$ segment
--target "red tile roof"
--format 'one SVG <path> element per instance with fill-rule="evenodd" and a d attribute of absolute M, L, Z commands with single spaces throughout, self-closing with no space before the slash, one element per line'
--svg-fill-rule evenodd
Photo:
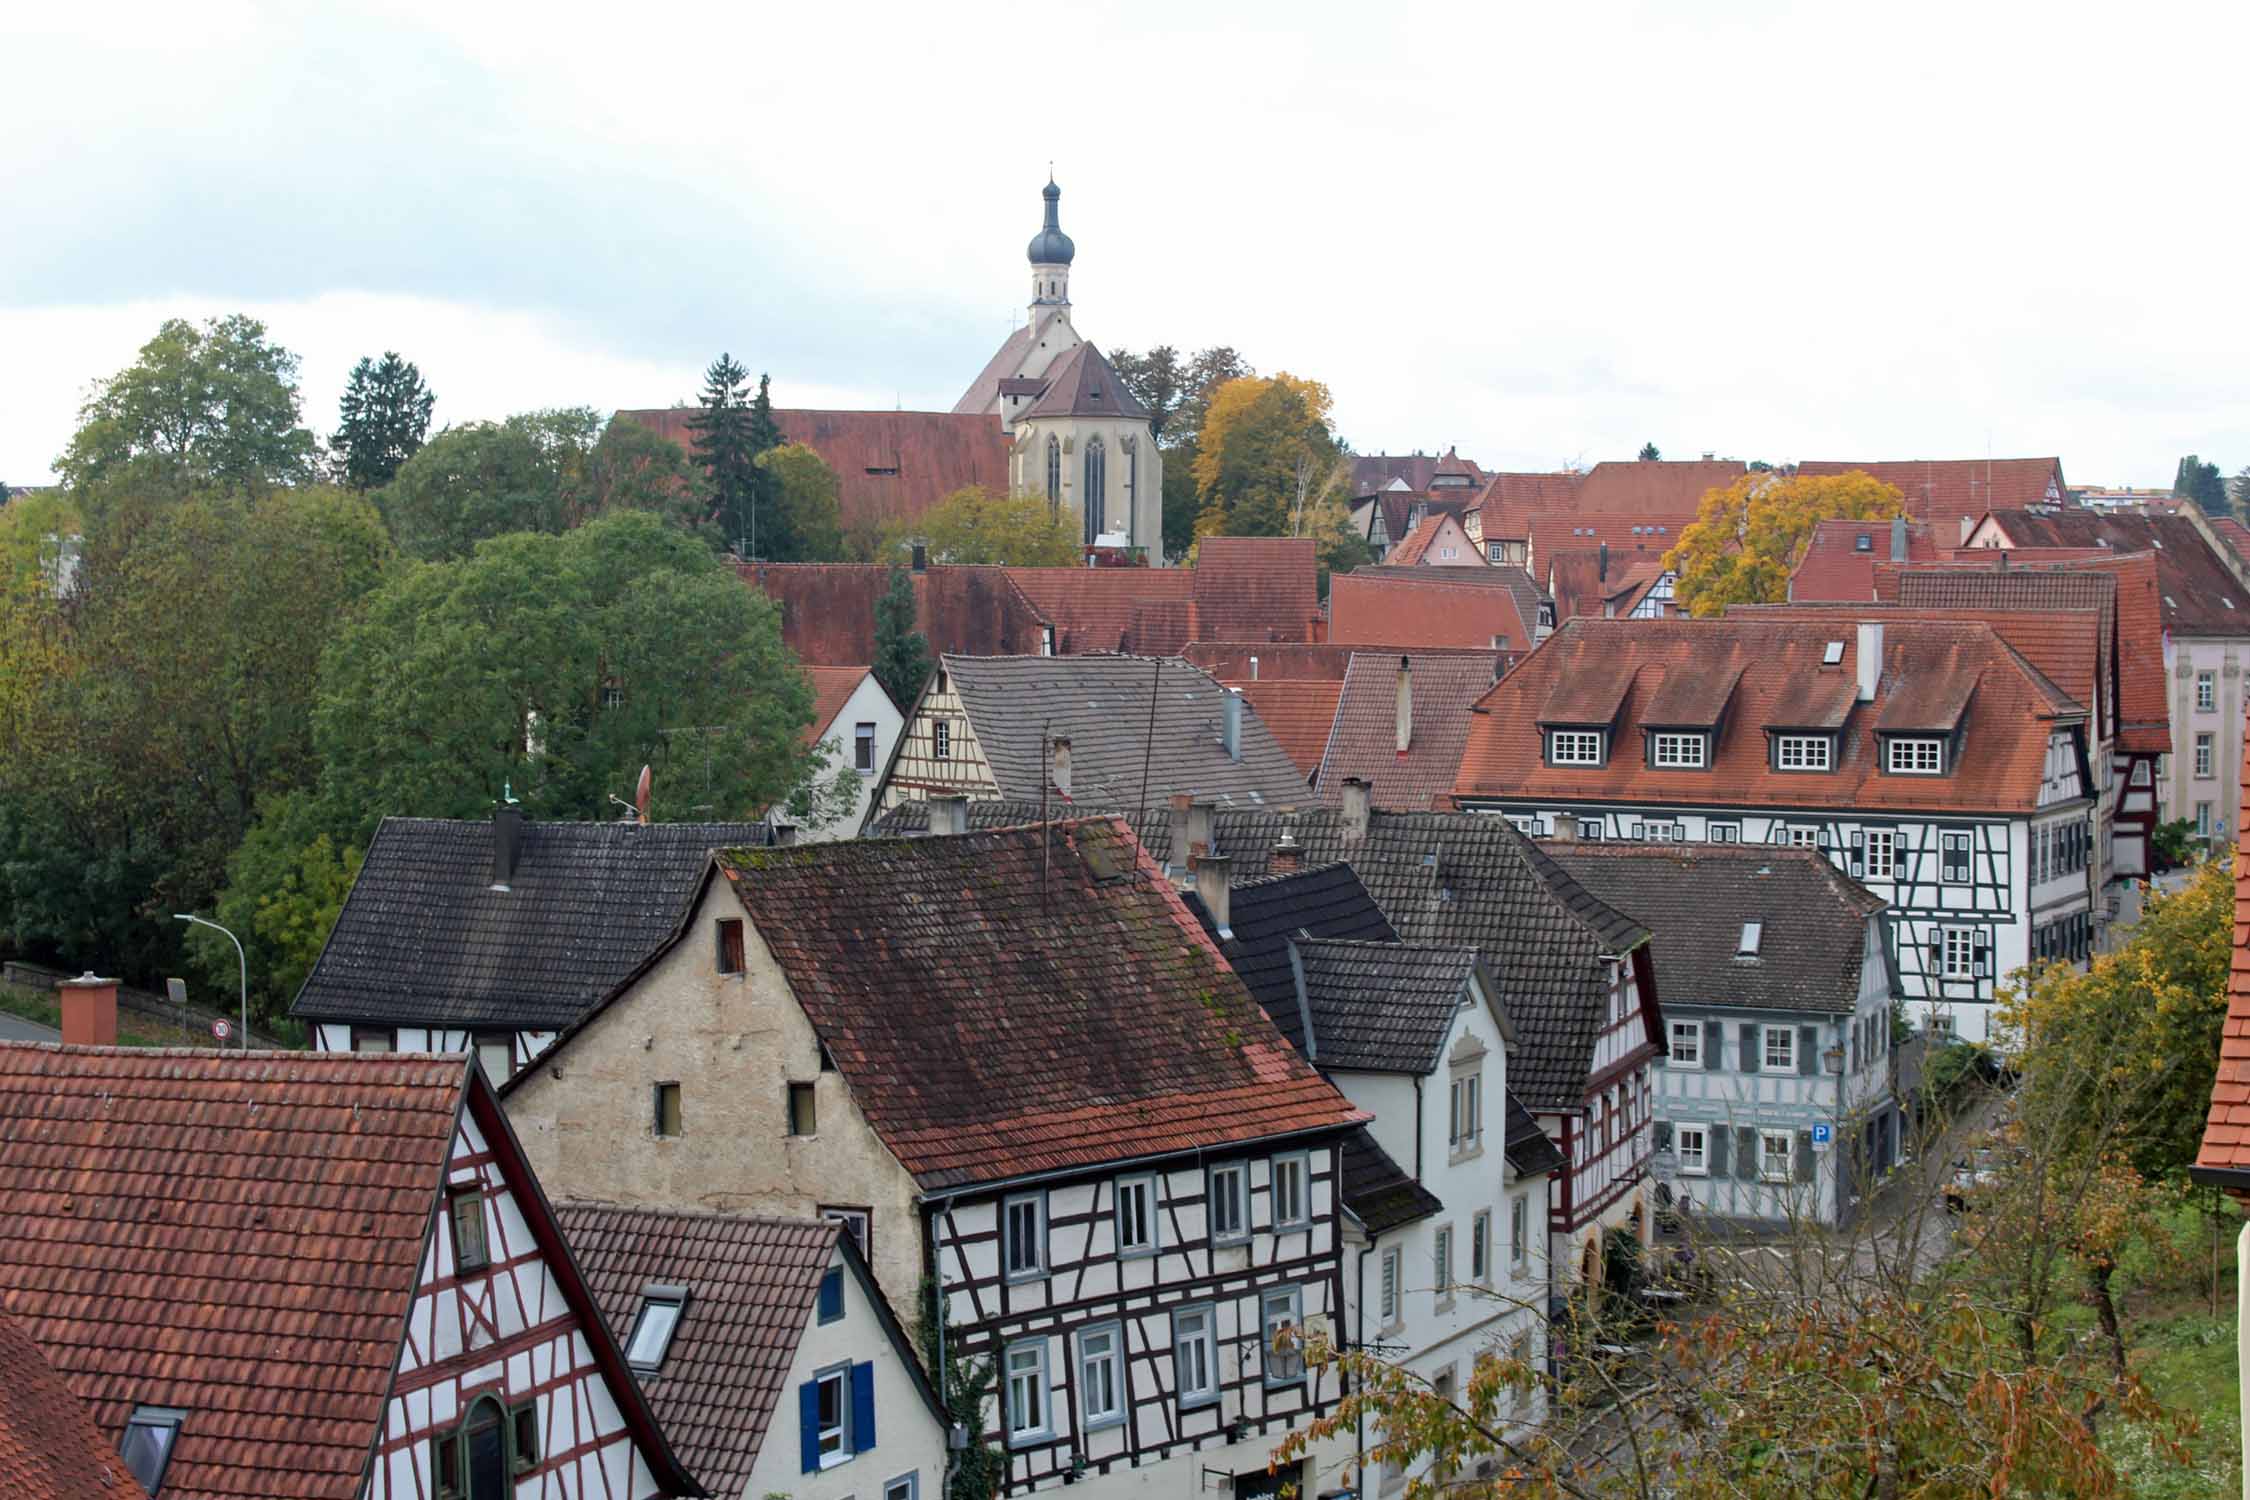
<path fill-rule="evenodd" d="M 117 1446 L 97 1429 L 86 1407 L 74 1396 L 37 1348 L 8 1315 L 0 1314 L 0 1493 L 21 1497 L 64 1497 L 68 1500 L 141 1500 L 145 1493 L 120 1458 Z"/>
<path fill-rule="evenodd" d="M 1817 524 L 1790 582 L 1789 595 L 1792 602 L 1869 601 L 1876 599 L 1875 572 L 1877 564 L 1892 561 L 1893 527 L 1886 521 L 1826 520 Z M 1931 525 L 1909 522 L 1905 562 L 1934 561 L 1939 554 Z"/>
<path fill-rule="evenodd" d="M 1385 554 L 1386 563 L 1397 566 L 1419 565 L 1431 544 L 1449 521 L 1456 525 L 1460 524 L 1450 513 L 1441 510 L 1427 516 L 1410 530 L 1404 539 Z"/>
<path fill-rule="evenodd" d="M 2037 806 L 2052 721 L 2079 721 L 2084 712 L 1985 624 L 1927 620 L 1884 621 L 1883 670 L 1873 703 L 1856 703 L 1857 628 L 1819 629 L 1806 621 L 1729 618 L 1721 620 L 1574 620 L 1565 623 L 1479 702 L 1455 788 L 1455 798 L 1791 807 L 1815 806 L 1996 813 L 2028 812 Z M 1651 771 L 1640 748 L 1645 706 L 1675 674 L 1738 676 L 1707 772 Z M 1875 726 L 1894 700 L 1913 700 L 1906 712 L 1923 719 L 1961 691 L 1972 684 L 1959 765 L 1943 777 L 1892 776 L 1879 771 Z M 1836 770 L 1828 773 L 1782 772 L 1771 768 L 1767 727 L 1813 727 L 1824 722 L 1843 726 Z M 1613 753 L 1601 767 L 1546 765 L 1541 720 L 1609 723 Z M 1824 665 L 1825 645 L 1834 639 L 1844 646 L 1839 664 Z"/>
<path fill-rule="evenodd" d="M 1523 652 L 1517 651 L 1496 652 L 1488 648 L 1411 646 L 1394 642 L 1353 644 L 1332 642 L 1275 644 L 1224 642 L 1195 642 L 1181 652 L 1186 661 L 1237 687 L 1251 680 L 1318 680 L 1341 684 L 1353 655 L 1363 653 L 1398 655 L 1410 651 L 1417 656 L 1459 655 L 1487 664 L 1494 679 Z M 1450 570 L 1444 575 L 1449 581 L 1455 576 Z"/>
<path fill-rule="evenodd" d="M 1964 517 L 1975 520 L 1990 510 L 2062 502 L 2068 494 L 2059 458 L 1857 461 L 1805 460 L 1796 467 L 1802 476 L 1829 476 L 1858 471 L 1899 488 L 1910 519 L 1936 524 L 1942 541 L 1949 546 L 1959 540 L 1958 532 L 1946 534 L 1947 525 L 1957 528 Z"/>
<path fill-rule="evenodd" d="M 1422 508 L 1425 520 L 1431 514 L 1449 514 L 1463 519 L 1475 505 L 1474 492 L 1465 490 L 1438 493 L 1386 491 L 1376 497 L 1387 537 L 1402 539 L 1410 534 L 1415 524 L 1413 513 L 1417 506 Z"/>
<path fill-rule="evenodd" d="M 1199 617 L 1197 640 L 1296 642 L 1310 640 L 1320 611 L 1318 558 L 1315 544 L 1310 538 L 1209 537 L 1197 549 L 1192 595 Z M 1135 644 L 1135 650 L 1150 651 L 1153 647 Z"/>
<path fill-rule="evenodd" d="M 1056 626 L 1055 654 L 1063 655 L 1136 649 L 1134 634 L 1136 615 L 1148 606 L 1189 601 L 1194 593 L 1194 572 L 1187 568 L 1006 568 L 1008 577 L 1041 615 Z"/>
<path fill-rule="evenodd" d="M 805 744 L 815 744 L 824 736 L 836 717 L 871 670 L 865 666 L 816 666 L 802 668 L 814 691 L 813 718 L 804 733 Z"/>
<path fill-rule="evenodd" d="M 1418 655 L 1363 653 L 1353 656 L 1317 785 L 1324 804 L 1342 804 L 1344 780 L 1356 777 L 1370 782 L 1373 805 L 1390 811 L 1444 810 L 1467 739 L 1472 707 L 1494 683 L 1488 660 L 1456 654 Z M 1410 689 L 1410 734 L 1407 752 L 1397 751 L 1397 694 L 1402 661 L 1406 663 Z"/>
<path fill-rule="evenodd" d="M 1099 818 L 943 838 L 867 840 L 720 854 L 720 865 L 876 1133 L 925 1191 L 1177 1152 L 1224 1149 L 1282 1136 L 1336 1131 L 1364 1119 L 1278 1032 L 1121 819 Z"/>
<path fill-rule="evenodd" d="M 2246 801 L 2234 858 L 2234 913 L 2227 990 L 2228 1005 L 2206 1122 L 2195 1166 L 2200 1171 L 2216 1171 L 2236 1179 L 2225 1184 L 2240 1198 L 2250 1189 L 2250 801 Z M 2250 745 L 2245 746 L 2242 784 L 2250 798 Z"/>
<path fill-rule="evenodd" d="M 1593 551 L 1606 544 L 1614 566 L 1624 556 L 1646 554 L 1660 557 L 1678 544 L 1681 533 L 1696 520 L 1693 511 L 1663 514 L 1551 513 L 1531 517 L 1528 523 L 1528 565 L 1534 577 L 1544 579 L 1550 558 L 1569 551 Z"/>
<path fill-rule="evenodd" d="M 1225 680 L 1225 685 L 1240 692 L 1286 753 L 1310 781 L 1319 770 L 1327 748 L 1342 687 L 1341 681 L 1306 678 L 1261 677 L 1256 680 Z"/>
<path fill-rule="evenodd" d="M 1597 550 L 1567 550 L 1538 556 L 1558 621 L 1580 616 L 1613 617 L 1628 615 L 1665 572 L 1661 553 L 1648 551 L 1602 554 Z"/>
<path fill-rule="evenodd" d="M 885 565 L 737 563 L 737 573 L 779 605 L 784 643 L 805 663 L 846 667 L 874 659 L 874 607 L 887 588 L 890 569 Z M 1041 649 L 1043 617 L 1000 567 L 943 565 L 911 576 L 917 599 L 917 626 L 929 640 L 933 654 L 952 652 L 975 655 L 1036 653 Z"/>
<path fill-rule="evenodd" d="M 1510 590 L 1444 583 L 1442 575 L 1455 570 L 1427 569 L 1436 576 L 1429 582 L 1388 577 L 1363 577 L 1357 573 L 1334 575 L 1331 580 L 1329 640 L 1341 644 L 1476 647 L 1524 648 L 1532 641 L 1532 630 L 1521 617 Z"/>
<path fill-rule="evenodd" d="M 878 527 L 887 522 L 919 516 L 956 489 L 975 484 L 1004 495 L 1008 488 L 1008 442 L 997 414 L 878 411 L 834 411 L 777 409 L 773 414 L 785 440 L 812 447 L 837 474 L 839 508 L 844 529 Z M 619 411 L 616 418 L 636 422 L 692 451 L 693 435 L 687 425 L 698 407 Z"/>
<path fill-rule="evenodd" d="M 2222 542 L 2214 545 L 2201 528 L 2200 517 L 2185 515 L 2146 515 L 2070 507 L 2044 507 L 2034 510 L 1995 510 L 1987 517 L 2013 546 L 2024 549 L 2069 547 L 2102 549 L 2112 554 L 2154 552 L 2166 627 L 2178 634 L 2220 637 L 2250 635 L 2250 592 L 2237 573 L 2243 565 Z M 2032 560 L 2017 551 L 2009 565 Z"/>
<path fill-rule="evenodd" d="M 2230 545 L 2238 556 L 2250 559 L 2250 528 L 2231 516 L 2219 516 L 2208 520 L 2215 533 Z"/>
<path fill-rule="evenodd" d="M 1604 461 L 1585 473 L 1495 474 L 1480 497 L 1482 534 L 1488 539 L 1528 539 L 1530 519 L 1541 514 L 1581 514 L 1657 520 L 1693 519 L 1706 492 L 1732 483 L 1746 472 L 1743 463 L 1730 461 L 1633 461 Z"/>

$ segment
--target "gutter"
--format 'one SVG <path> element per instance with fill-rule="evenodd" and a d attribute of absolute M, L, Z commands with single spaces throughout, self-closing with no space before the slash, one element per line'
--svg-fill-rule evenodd
<path fill-rule="evenodd" d="M 1335 1122 L 1282 1133 L 1123 1158 L 1114 1158 L 1019 1176 L 943 1185 L 948 1198 L 971 1193 L 995 1192 L 1081 1178 L 1112 1175 L 1136 1168 L 1189 1159 L 1200 1161 L 1209 1156 L 1237 1151 L 1253 1152 L 1269 1144 L 1318 1139 L 1331 1134 L 1339 1138 L 1345 1131 L 1373 1120 L 1373 1114 L 1355 1107 L 1349 1117 Z"/>
<path fill-rule="evenodd" d="M 2196 1184 L 2241 1193 L 2250 1193 L 2250 1166 L 2211 1166 L 2196 1164 L 2188 1167 L 2188 1177 Z M 2246 1433 L 2250 1433 L 2250 1428 L 2245 1428 Z"/>

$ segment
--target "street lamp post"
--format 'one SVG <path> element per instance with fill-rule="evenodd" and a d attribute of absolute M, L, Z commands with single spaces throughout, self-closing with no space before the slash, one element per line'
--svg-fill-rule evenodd
<path fill-rule="evenodd" d="M 241 1020 L 241 1048 L 248 1051 L 250 1036 L 247 1018 L 247 966 L 243 948 L 238 938 L 228 928 L 194 914 L 175 914 L 175 919 L 216 930 L 227 936 L 237 949 L 240 976 Z"/>

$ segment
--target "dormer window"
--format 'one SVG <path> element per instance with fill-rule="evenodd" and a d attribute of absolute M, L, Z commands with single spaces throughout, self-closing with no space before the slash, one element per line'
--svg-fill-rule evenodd
<path fill-rule="evenodd" d="M 1819 734 L 1783 734 L 1776 737 L 1775 756 L 1776 768 L 1783 771 L 1830 771 L 1833 763 L 1833 742 L 1830 736 Z"/>
<path fill-rule="evenodd" d="M 1854 549 L 1858 552 L 1864 553 L 1872 551 L 1872 539 L 1869 533 L 1858 533 L 1855 537 Z"/>
<path fill-rule="evenodd" d="M 1892 737 L 1887 740 L 1885 766 L 1889 774 L 1932 775 L 1942 774 L 1944 767 L 1943 740 L 1933 737 Z"/>
<path fill-rule="evenodd" d="M 1549 732 L 1549 763 L 1558 766 L 1602 766 L 1605 760 L 1605 733 L 1597 730 L 1554 730 Z"/>
<path fill-rule="evenodd" d="M 1700 769 L 1707 766 L 1709 758 L 1709 740 L 1707 735 L 1699 732 L 1658 732 L 1651 735 L 1649 763 L 1652 768 L 1669 769 Z"/>

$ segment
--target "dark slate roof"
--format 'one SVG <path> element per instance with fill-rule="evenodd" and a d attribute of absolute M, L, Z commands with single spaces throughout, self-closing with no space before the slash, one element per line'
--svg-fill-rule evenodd
<path fill-rule="evenodd" d="M 1342 1129 L 1365 1119 L 1281 1036 L 1120 820 L 1100 818 L 934 839 L 861 841 L 722 852 L 718 863 L 871 1126 L 924 1191 Z"/>
<path fill-rule="evenodd" d="M 1226 804 L 1296 806 L 1312 800 L 1303 775 L 1248 704 L 1244 703 L 1240 760 L 1230 758 L 1221 742 L 1225 690 L 1212 676 L 1180 659 L 1116 655 L 981 657 L 945 656 L 942 660 L 988 762 L 1002 798 L 1037 804 L 1041 795 L 1044 735 L 1072 740 L 1073 796 L 1090 808 L 1164 799 L 1179 791 Z"/>
<path fill-rule="evenodd" d="M 1530 1111 L 1514 1091 L 1507 1094 L 1504 1133 L 1504 1150 L 1510 1166 L 1519 1176 L 1536 1176 L 1560 1170 L 1567 1164 L 1561 1151 L 1535 1120 Z"/>
<path fill-rule="evenodd" d="M 762 823 L 670 824 L 524 822 L 516 871 L 506 891 L 493 891 L 493 823 L 391 817 L 381 823 L 324 950 L 290 1009 L 300 1020 L 557 1031 L 583 1016 L 669 938 L 717 847 L 764 844 L 769 832 Z"/>
<path fill-rule="evenodd" d="M 1313 1024 L 1313 1059 L 1322 1068 L 1426 1075 L 1442 1061 L 1444 1042 L 1464 1002 L 1467 987 L 1478 963 L 1474 948 L 1307 938 L 1290 943 L 1302 969 L 1306 1003 Z"/>
<path fill-rule="evenodd" d="M 1230 964 L 1282 1033 L 1300 1050 L 1306 1050 L 1304 1016 L 1289 954 L 1290 937 L 1302 931 L 1318 938 L 1343 938 L 1374 942 L 1397 941 L 1389 922 L 1348 864 L 1332 863 L 1295 873 L 1234 882 L 1230 895 L 1230 936 L 1221 947 Z M 1213 924 L 1192 890 L 1183 898 L 1210 932 Z"/>
<path fill-rule="evenodd" d="M 1817 850 L 1734 844 L 1548 843 L 1548 853 L 1583 886 L 1647 923 L 1666 1005 L 1720 1005 L 1847 1015 L 1858 1002 L 1868 921 L 1886 902 L 1840 871 Z M 1759 957 L 1736 957 L 1743 923 L 1762 922 Z"/>
<path fill-rule="evenodd" d="M 1095 345 L 1083 342 L 1062 356 L 1045 374 L 1043 392 L 1017 420 L 1056 416 L 1107 416 L 1146 422 L 1152 415 L 1124 383 Z"/>
<path fill-rule="evenodd" d="M 1404 1170 L 1378 1145 L 1370 1131 L 1363 1127 L 1345 1138 L 1341 1153 L 1343 1205 L 1357 1217 L 1372 1237 L 1441 1212 L 1443 1202 Z"/>
<path fill-rule="evenodd" d="M 1342 810 L 1322 808 L 1295 813 L 1220 807 L 1214 815 L 1215 852 L 1231 856 L 1237 880 L 1264 874 L 1271 849 L 1286 827 L 1297 841 L 1307 864 L 1347 861 L 1403 941 L 1476 947 L 1499 984 L 1501 1006 L 1518 1034 L 1518 1049 L 1511 1059 L 1511 1085 L 1535 1111 L 1581 1110 L 1607 1002 L 1599 958 L 1629 952 L 1648 939 L 1647 929 L 1590 893 L 1504 818 L 1482 814 L 1372 812 L 1366 837 L 1352 840 Z M 1165 862 L 1173 856 L 1169 808 L 1126 816 L 1154 858 Z M 1037 817 L 1037 807 L 983 801 L 969 804 L 971 827 L 999 827 Z M 927 804 L 907 804 L 884 815 L 872 828 L 877 835 L 919 833 L 927 828 Z"/>
<path fill-rule="evenodd" d="M 662 1366 L 636 1375 L 676 1454 L 713 1496 L 742 1495 L 776 1411 L 822 1279 L 842 1244 L 837 1222 L 588 1203 L 558 1204 L 556 1215 L 606 1323 L 621 1346 L 631 1337 L 645 1289 L 652 1285 L 685 1285 L 689 1297 Z M 917 1359 L 861 1263 L 853 1268 L 858 1287 L 896 1343 L 903 1363 L 937 1413 Z M 782 1430 L 794 1435 L 793 1416 L 785 1418 Z"/>

